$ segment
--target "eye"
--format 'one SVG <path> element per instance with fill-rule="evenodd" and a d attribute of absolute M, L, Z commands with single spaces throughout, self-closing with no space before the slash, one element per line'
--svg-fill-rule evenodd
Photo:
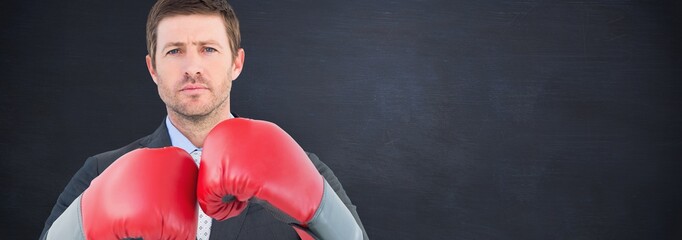
<path fill-rule="evenodd" d="M 167 55 L 174 55 L 179 53 L 179 49 L 173 49 L 169 51 L 168 50 Z"/>
<path fill-rule="evenodd" d="M 218 51 L 214 48 L 210 47 L 205 47 L 204 50 L 205 52 L 212 53 L 216 52 Z"/>

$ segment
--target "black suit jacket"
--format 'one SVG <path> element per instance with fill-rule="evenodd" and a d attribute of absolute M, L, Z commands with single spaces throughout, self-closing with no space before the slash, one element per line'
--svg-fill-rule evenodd
<path fill-rule="evenodd" d="M 89 185 L 91 181 L 122 155 L 138 148 L 157 148 L 171 146 L 170 136 L 164 120 L 162 125 L 151 134 L 135 141 L 121 148 L 93 156 L 87 159 L 83 166 L 75 174 L 60 195 L 47 220 L 40 238 L 46 238 L 46 233 L 52 224 L 64 211 Z M 292 227 L 275 219 L 272 214 L 258 204 L 251 203 L 239 216 L 222 221 L 213 220 L 211 228 L 210 240 L 225 239 L 300 239 Z M 355 207 L 351 202 L 341 184 L 331 170 L 312 153 L 307 154 L 320 173 L 325 178 L 349 209 L 365 233 L 364 228 L 360 220 Z"/>

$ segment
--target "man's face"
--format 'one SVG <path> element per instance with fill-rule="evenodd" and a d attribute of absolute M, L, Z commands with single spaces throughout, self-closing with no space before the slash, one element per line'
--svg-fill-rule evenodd
<path fill-rule="evenodd" d="M 160 21 L 157 28 L 157 42 L 155 56 L 146 56 L 147 67 L 154 81 L 157 85 L 159 94 L 169 111 L 175 112 L 187 117 L 195 117 L 206 116 L 217 111 L 225 110 L 229 112 L 229 97 L 232 81 L 236 79 L 242 70 L 244 53 L 241 48 L 236 57 L 233 57 L 222 17 L 218 15 L 195 15 L 182 15 L 167 17 Z M 155 69 L 151 63 L 151 57 L 155 58 Z"/>

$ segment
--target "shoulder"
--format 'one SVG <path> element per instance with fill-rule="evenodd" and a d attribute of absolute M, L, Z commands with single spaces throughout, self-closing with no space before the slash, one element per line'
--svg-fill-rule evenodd
<path fill-rule="evenodd" d="M 121 156 L 137 148 L 143 147 L 144 143 L 154 136 L 154 134 L 139 139 L 127 145 L 114 150 L 109 151 L 92 156 L 88 158 L 80 169 L 75 173 L 67 184 L 54 205 L 51 213 L 46 222 L 41 235 L 41 240 L 45 235 L 45 234 L 52 224 L 77 197 L 88 188 L 92 180 L 98 176 L 103 171 L 112 163 Z"/>
<path fill-rule="evenodd" d="M 139 148 L 143 147 L 143 143 L 147 141 L 150 136 L 146 136 L 117 149 L 112 150 L 97 154 L 87 159 L 84 165 L 88 165 L 96 169 L 98 175 L 103 171 L 117 159 L 123 155 L 129 152 Z"/>
<path fill-rule="evenodd" d="M 342 186 L 340 182 L 332 170 L 323 162 L 322 162 L 316 154 L 310 152 L 306 152 L 307 155 L 318 171 L 332 187 L 333 188 L 339 193 L 345 195 L 345 191 Z"/>
<path fill-rule="evenodd" d="M 307 152 L 307 151 L 305 152 L 306 154 L 315 165 L 317 166 L 318 163 L 323 164 L 324 164 L 315 153 Z"/>
<path fill-rule="evenodd" d="M 335 176 L 334 175 L 332 171 L 325 163 L 320 160 L 318 156 L 314 153 L 309 152 L 305 151 L 308 157 L 314 165 L 320 174 L 326 177 L 324 178 L 327 178 L 326 174 L 327 175 Z"/>

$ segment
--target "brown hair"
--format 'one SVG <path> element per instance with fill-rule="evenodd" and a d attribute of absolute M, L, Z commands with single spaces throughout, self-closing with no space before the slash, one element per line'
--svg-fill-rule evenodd
<path fill-rule="evenodd" d="M 155 56 L 157 41 L 157 30 L 159 22 L 165 17 L 180 15 L 203 14 L 217 14 L 223 17 L 224 23 L 230 44 L 231 50 L 235 58 L 240 47 L 240 36 L 239 23 L 233 9 L 227 2 L 227 0 L 158 0 L 149 12 L 146 28 L 147 49 L 152 61 L 152 66 L 155 66 Z"/>

